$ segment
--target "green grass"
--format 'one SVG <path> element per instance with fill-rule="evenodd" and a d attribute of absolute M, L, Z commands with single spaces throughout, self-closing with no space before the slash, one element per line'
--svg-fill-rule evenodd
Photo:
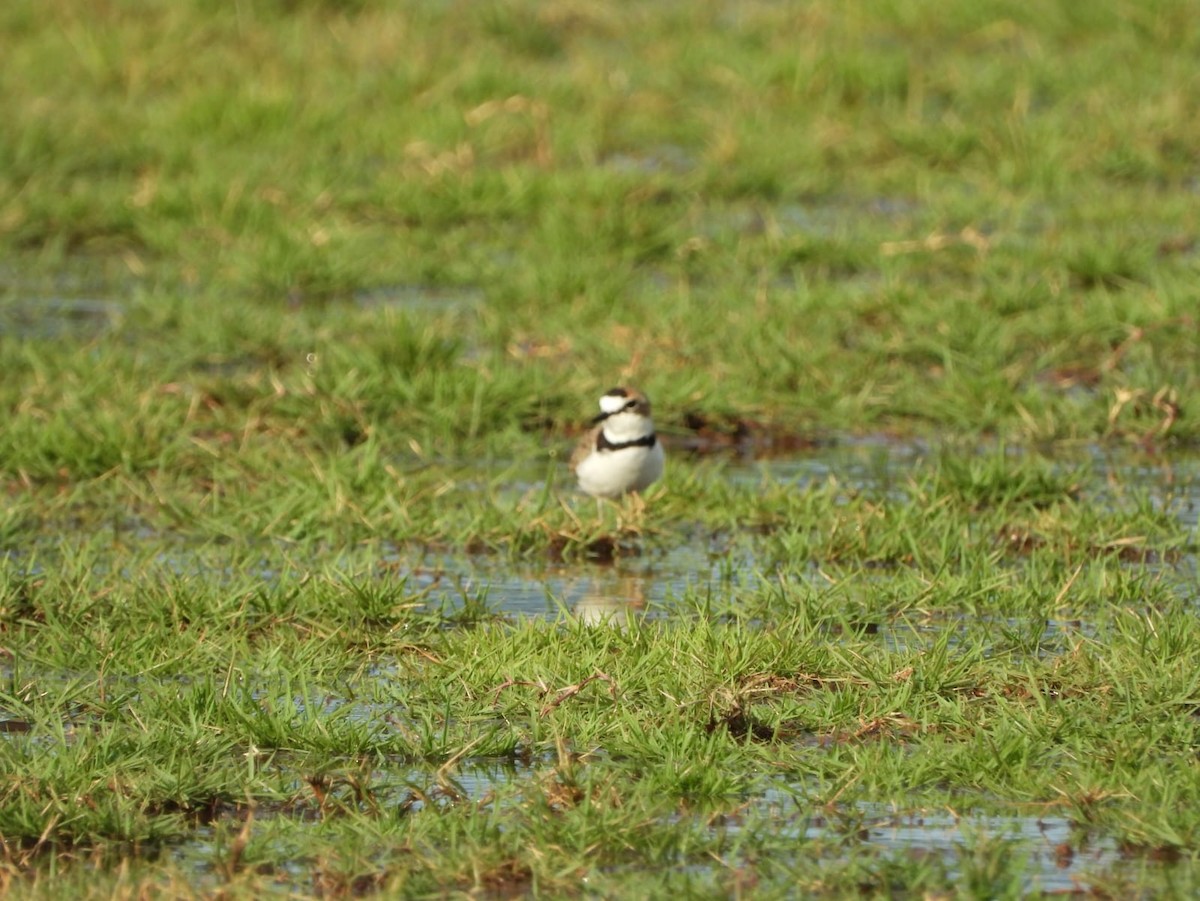
<path fill-rule="evenodd" d="M 1111 893 L 1191 883 L 1196 839 L 1194 759 L 1200 699 L 1190 568 L 1160 562 L 1194 554 L 1187 479 L 1177 501 L 1156 507 L 1136 470 L 1117 468 L 1102 480 L 1091 463 L 1058 464 L 1001 450 L 911 462 L 901 482 L 826 483 L 804 491 L 772 474 L 747 479 L 723 466 L 694 466 L 686 486 L 672 480 L 627 544 L 661 568 L 706 532 L 731 555 L 748 552 L 753 570 L 701 573 L 623 627 L 495 616 L 505 601 L 481 588 L 422 582 L 422 552 L 381 539 L 206 540 L 125 525 L 53 542 L 29 528 L 15 533 L 34 542 L 5 561 L 0 619 L 9 663 L 0 705 L 19 727 L 0 744 L 9 876 L 28 892 L 61 890 L 75 860 L 128 861 L 90 889 L 105 893 L 174 880 L 247 895 L 280 880 L 305 893 L 358 887 L 420 895 L 455 889 L 561 894 L 680 890 L 726 895 L 748 887 L 782 898 L 798 884 L 817 894 L 943 891 L 967 878 L 1012 896 L 1053 885 L 1033 823 L 1057 822 L 1080 859 L 1071 876 Z M 895 817 L 941 818 L 964 817 L 948 850 L 917 858 L 885 839 Z M 519 516 L 475 492 L 474 517 L 519 535 Z M 585 535 L 608 536 L 627 511 L 576 512 Z"/>
<path fill-rule="evenodd" d="M 1196 59 L 1200 30 L 1190 4 L 833 3 L 461 4 L 118 2 L 88 6 L 10 0 L 0 17 L 0 581 L 0 886 L 18 895 L 299 894 L 789 897 L 1017 897 L 1079 883 L 1114 898 L 1194 893 L 1197 876 L 1196 444 Z M 564 462 L 599 393 L 622 381 L 649 392 L 671 461 L 644 513 L 575 496 Z M 650 596 L 646 612 L 594 629 L 576 621 L 565 584 L 615 582 Z M 548 584 L 550 619 L 508 616 L 500 583 L 514 571 Z M 948 823 L 953 840 L 883 838 L 896 822 Z"/>
<path fill-rule="evenodd" d="M 30 4 L 16 3 L 3 16 L 15 46 L 4 75 L 8 132 L 0 141 L 0 246 L 14 262 L 9 297 L 29 295 L 31 273 L 89 257 L 126 309 L 119 326 L 80 375 L 103 392 L 115 381 L 138 395 L 112 397 L 119 411 L 178 381 L 220 382 L 227 412 L 242 423 L 282 385 L 300 391 L 308 354 L 318 354 L 322 424 L 377 428 L 391 446 L 412 431 L 450 453 L 475 451 L 481 434 L 519 423 L 560 427 L 579 418 L 579 402 L 623 375 L 642 381 L 674 424 L 690 410 L 720 421 L 751 418 L 763 427 L 824 432 L 929 429 L 994 432 L 1015 440 L 1103 436 L 1143 438 L 1167 421 L 1166 399 L 1184 408 L 1169 433 L 1194 440 L 1186 399 L 1197 376 L 1190 342 L 1195 266 L 1190 194 L 1194 118 L 1185 114 L 1195 32 L 1181 4 L 1081 15 L 1066 4 L 1036 13 L 990 4 L 954 15 L 911 3 L 874 14 L 831 6 L 752 5 L 728 23 L 719 5 L 618 13 L 492 3 L 469 11 L 387 12 L 308 4 L 286 11 L 112 6 L 85 20 L 64 5 L 43 25 Z M 176 438 L 189 395 L 160 400 L 162 434 L 101 434 L 92 467 L 141 464 Z M 353 307 L 352 297 L 391 287 L 481 292 L 472 310 L 416 317 Z M 24 379 L 5 378 L 11 392 L 28 392 Z"/>

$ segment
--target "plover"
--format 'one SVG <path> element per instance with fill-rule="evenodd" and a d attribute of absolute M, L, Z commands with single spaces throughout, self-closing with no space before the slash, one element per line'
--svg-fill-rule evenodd
<path fill-rule="evenodd" d="M 605 393 L 599 400 L 601 412 L 593 421 L 594 427 L 582 439 L 571 457 L 571 467 L 583 491 L 598 498 L 614 498 L 629 492 L 639 492 L 661 477 L 664 466 L 664 453 L 652 422 L 650 401 L 640 392 L 632 388 L 616 387 Z"/>

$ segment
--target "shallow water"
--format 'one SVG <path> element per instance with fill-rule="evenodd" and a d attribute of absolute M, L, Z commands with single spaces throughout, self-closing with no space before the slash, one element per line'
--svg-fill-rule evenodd
<path fill-rule="evenodd" d="M 787 580 L 808 579 L 817 587 L 829 584 L 816 565 L 798 568 L 762 534 L 698 530 L 682 543 L 659 544 L 650 539 L 642 549 L 603 562 L 512 559 L 501 554 L 441 552 L 419 547 L 382 544 L 379 551 L 322 551 L 328 572 L 359 572 L 366 563 L 386 568 L 414 593 L 421 592 L 427 609 L 454 612 L 470 603 L 500 617 L 556 619 L 571 614 L 586 622 L 679 616 L 707 597 L 727 601 L 779 580 L 780 562 L 786 562 Z M 836 487 L 837 491 L 905 502 L 913 488 L 913 473 L 940 451 L 918 442 L 900 442 L 878 436 L 846 440 L 776 459 L 742 460 L 734 452 L 719 476 L 744 486 Z M 1200 455 L 1158 456 L 1083 446 L 1054 464 L 1064 471 L 1088 473 L 1082 492 L 1088 503 L 1120 510 L 1139 503 L 1171 516 L 1193 536 L 1200 527 Z M 245 574 L 247 562 L 261 551 L 261 561 L 255 568 L 267 585 L 299 574 L 285 542 L 267 542 L 241 559 L 236 573 L 228 568 L 228 552 L 184 535 L 161 534 L 139 519 L 113 520 L 112 561 L 99 557 L 90 565 L 97 574 L 111 567 L 132 577 L 150 561 L 134 552 L 140 547 L 155 548 L 153 562 L 174 575 L 219 580 Z M 1167 556 L 1120 546 L 1119 538 L 1113 552 L 1133 570 L 1170 582 L 1181 596 L 1198 598 L 1198 568 L 1191 552 Z M 60 538 L 49 543 L 0 548 L 0 556 L 19 565 L 26 560 L 33 575 L 59 557 Z M 508 492 L 517 498 L 542 489 L 546 466 L 503 467 Z M 891 579 L 891 569 L 866 565 L 854 578 L 885 589 Z M 1047 621 L 1048 634 L 1086 632 L 1089 624 L 1068 619 Z M 1023 566 L 1022 535 L 1014 534 L 1005 566 Z M 494 472 L 480 474 L 480 487 L 494 484 Z M 573 488 L 559 483 L 558 489 L 571 499 Z M 934 622 L 929 629 L 942 631 L 948 623 Z M 1015 458 L 1028 451 L 1010 451 Z"/>
<path fill-rule="evenodd" d="M 748 810 L 778 822 L 777 831 L 812 841 L 844 838 L 849 830 L 860 849 L 873 849 L 886 855 L 935 855 L 955 876 L 960 876 L 964 856 L 970 856 L 974 847 L 991 840 L 1013 844 L 1027 860 L 1026 891 L 1067 892 L 1088 887 L 1088 875 L 1120 865 L 1119 851 L 1111 840 L 1089 836 L 1063 816 L 1036 816 L 1004 813 L 958 812 L 949 809 L 905 810 L 872 803 L 862 803 L 829 809 L 806 804 L 793 788 L 789 790 L 769 789 L 748 802 Z M 722 827 L 734 832 L 741 828 L 735 819 Z"/>
<path fill-rule="evenodd" d="M 613 617 L 667 615 L 675 602 L 692 590 L 728 590 L 732 585 L 756 585 L 753 554 L 745 547 L 719 556 L 696 546 L 681 546 L 647 557 L 623 558 L 612 564 L 523 564 L 484 555 L 465 556 L 445 555 L 432 559 L 425 554 L 413 559 L 400 550 L 388 561 L 416 587 L 428 589 L 426 605 L 451 611 L 461 608 L 468 598 L 482 599 L 489 610 L 514 617 L 555 619 L 570 613 L 590 623 Z"/>
<path fill-rule="evenodd" d="M 644 150 L 613 153 L 601 160 L 602 165 L 610 170 L 624 174 L 639 175 L 652 175 L 662 173 L 678 174 L 687 172 L 695 168 L 696 162 L 694 156 L 681 146 L 674 144 L 661 144 Z"/>
<path fill-rule="evenodd" d="M 1076 892 L 1127 867 L 1169 866 L 1152 860 L 1129 861 L 1111 839 L 1086 832 L 1064 817 L 981 798 L 961 798 L 961 810 L 894 809 L 878 804 L 827 805 L 812 797 L 810 787 L 783 779 L 764 778 L 757 789 L 716 810 L 689 812 L 703 827 L 733 835 L 747 828 L 795 838 L 798 849 L 828 863 L 862 853 L 885 858 L 929 857 L 954 875 L 971 868 L 973 856 L 999 844 L 1025 863 L 1027 892 Z M 587 624 L 618 626 L 635 619 L 661 619 L 696 613 L 696 598 L 728 599 L 780 576 L 767 565 L 762 535 L 712 535 L 701 532 L 684 544 L 646 548 L 643 555 L 620 557 L 610 564 L 517 562 L 499 555 L 467 555 L 390 546 L 376 562 L 404 580 L 406 590 L 422 593 L 428 607 L 452 612 L 474 603 L 491 615 L 550 620 L 573 617 Z M 923 445 L 867 437 L 772 460 L 728 462 L 721 474 L 744 485 L 781 484 L 797 488 L 828 484 L 882 498 L 907 498 L 914 469 L 935 452 Z M 367 775 L 373 804 L 411 816 L 431 815 L 446 805 L 477 802 L 496 794 L 515 804 L 553 776 L 553 761 L 538 759 L 528 764 L 466 759 L 451 769 L 375 762 Z M 1120 452 L 1085 447 L 1055 463 L 1065 471 L 1087 471 L 1083 493 L 1090 503 L 1124 509 L 1133 501 L 1168 513 L 1194 534 L 1200 503 L 1200 457 Z M 988 629 L 1002 647 L 1005 633 L 1041 628 L 1033 653 L 1059 653 L 1094 630 L 1090 622 L 1066 619 L 1030 624 L 1009 619 L 947 615 L 918 622 L 871 623 L 883 648 L 909 648 L 968 627 Z M 309 708 L 322 716 L 335 712 L 391 730 L 409 731 L 402 705 L 370 690 L 395 678 L 385 665 L 357 676 L 355 685 L 294 699 L 299 717 Z M 238 829 L 232 816 L 224 827 L 204 826 L 169 853 L 177 862 L 217 885 L 221 848 L 217 828 Z M 1122 566 L 1174 581 L 1181 596 L 1196 597 L 1196 561 L 1186 555 L 1174 560 L 1122 559 Z M 154 559 L 171 572 L 219 579 L 229 575 L 212 567 L 211 548 L 193 549 L 183 540 Z M 76 724 L 65 724 L 62 733 L 38 735 L 36 725 L 0 710 L 0 741 L 30 742 L 46 748 L 74 740 Z M 275 873 L 281 893 L 307 885 L 314 867 L 280 846 Z M 265 831 L 273 818 L 321 819 L 321 808 L 297 781 L 298 810 L 260 811 L 255 819 Z M 114 549 L 165 540 L 143 523 L 129 521 Z M 346 783 L 333 786 L 326 804 L 331 810 L 365 804 Z M 265 582 L 284 580 L 274 549 L 265 547 L 261 572 Z M 861 574 L 866 590 L 885 589 L 894 573 L 885 569 Z M 528 479 L 515 476 L 511 490 L 522 494 L 536 487 L 545 470 L 534 469 Z M 289 779 L 287 759 L 281 754 L 272 764 Z M 0 659 L 0 677 L 12 676 L 12 664 Z M 346 568 L 362 566 L 363 558 L 347 556 Z M 811 577 L 802 570 L 787 575 L 791 579 Z M 1019 553 L 1006 565 L 1023 566 Z"/>
<path fill-rule="evenodd" d="M 408 312 L 442 312 L 472 310 L 482 306 L 485 294 L 481 288 L 470 286 L 442 286 L 414 283 L 389 285 L 359 292 L 353 297 L 357 305 L 366 308 L 391 308 Z"/>
<path fill-rule="evenodd" d="M 65 337 L 84 338 L 96 336 L 117 326 L 124 312 L 124 305 L 116 300 L 92 297 L 46 297 L 34 299 L 0 302 L 0 335 L 10 335 L 23 339 L 37 338 L 42 339 Z"/>
<path fill-rule="evenodd" d="M 125 266 L 83 259 L 76 262 L 60 264 L 52 271 L 0 265 L 0 337 L 9 336 L 24 340 L 40 340 L 60 338 L 89 339 L 118 327 L 127 310 L 127 297 L 137 289 L 137 280 Z"/>
<path fill-rule="evenodd" d="M 934 857 L 952 878 L 962 878 L 977 851 L 1003 844 L 1011 856 L 1024 860 L 1026 892 L 1067 893 L 1087 890 L 1092 884 L 1126 865 L 1126 858 L 1112 840 L 1096 836 L 1060 815 L 1005 812 L 1001 810 L 903 809 L 872 803 L 826 805 L 807 797 L 803 786 L 782 781 L 736 800 L 701 807 L 671 818 L 677 823 L 687 817 L 700 829 L 735 838 L 744 830 L 794 840 L 797 849 L 817 864 L 869 853 L 873 859 Z M 321 802 L 298 782 L 296 786 L 301 808 L 287 813 L 263 810 L 256 813 L 255 826 L 259 833 L 272 834 L 271 820 L 301 815 L 316 822 L 364 804 L 410 817 L 433 815 L 449 805 L 472 804 L 522 805 L 539 796 L 556 779 L 551 763 L 529 765 L 467 762 L 449 772 L 427 767 L 380 769 L 354 776 L 370 790 L 367 802 L 335 773 Z M 215 840 L 216 826 L 203 826 L 190 839 L 170 849 L 172 860 L 197 874 L 202 882 L 218 879 L 216 866 L 222 843 Z M 314 866 L 280 843 L 271 858 L 280 890 L 299 889 L 312 877 Z M 240 820 L 226 823 L 226 832 L 237 833 Z"/>
<path fill-rule="evenodd" d="M 649 549 L 644 556 L 619 557 L 610 563 L 535 564 L 517 563 L 494 556 L 448 555 L 432 558 L 396 547 L 388 561 L 401 572 L 410 572 L 414 584 L 430 588 L 429 603 L 455 609 L 465 594 L 483 595 L 490 610 L 511 616 L 556 618 L 567 610 L 592 623 L 610 616 L 668 616 L 679 610 L 676 603 L 688 593 L 725 597 L 740 589 L 752 590 L 769 577 L 772 566 L 755 535 L 700 535 L 689 543 L 662 549 Z M 937 452 L 922 443 L 898 443 L 879 437 L 852 440 L 777 459 L 732 462 L 722 470 L 724 477 L 743 485 L 780 484 L 800 489 L 832 482 L 844 490 L 900 501 L 908 498 L 913 470 Z M 1089 502 L 1116 509 L 1129 506 L 1131 497 L 1146 498 L 1156 511 L 1166 511 L 1188 530 L 1196 531 L 1200 517 L 1200 457 L 1154 457 L 1138 452 L 1118 453 L 1086 446 L 1055 465 L 1068 473 L 1084 465 L 1091 478 L 1082 488 Z M 1142 557 L 1131 547 L 1128 564 L 1175 581 L 1181 593 L 1195 594 L 1196 561 L 1186 553 L 1165 561 L 1152 554 Z M 1050 632 L 1071 631 L 1087 625 L 1068 621 L 1047 623 Z M 520 491 L 533 489 L 535 481 L 520 482 Z M 1018 552 L 1013 565 L 1021 565 Z"/>
<path fill-rule="evenodd" d="M 889 224 L 896 227 L 912 221 L 925 212 L 917 200 L 890 197 L 864 198 L 833 195 L 777 205 L 748 205 L 714 208 L 703 212 L 697 224 L 698 231 L 710 238 L 720 238 L 729 235 L 754 235 L 766 233 L 784 236 L 800 235 L 828 238 L 862 230 L 864 222 Z"/>

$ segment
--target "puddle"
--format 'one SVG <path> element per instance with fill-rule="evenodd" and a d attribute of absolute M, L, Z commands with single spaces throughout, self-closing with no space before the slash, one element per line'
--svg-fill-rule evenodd
<path fill-rule="evenodd" d="M 1090 875 L 1121 867 L 1124 859 L 1114 840 L 1088 833 L 1062 816 L 1033 816 L 972 811 L 960 813 L 947 809 L 904 810 L 868 802 L 830 807 L 809 802 L 797 785 L 783 788 L 770 788 L 747 798 L 738 810 L 717 820 L 717 827 L 734 836 L 747 829 L 762 832 L 765 828 L 776 835 L 842 849 L 845 858 L 866 851 L 885 858 L 912 857 L 935 857 L 953 879 L 962 878 L 964 866 L 978 848 L 1001 842 L 1009 855 L 1026 858 L 1025 892 L 1072 892 L 1088 888 Z"/>
<path fill-rule="evenodd" d="M 664 144 L 641 151 L 615 152 L 602 159 L 601 165 L 617 173 L 648 175 L 665 173 L 674 174 L 686 174 L 695 168 L 695 158 L 679 145 Z"/>
<path fill-rule="evenodd" d="M 855 197 L 837 195 L 772 206 L 768 205 L 714 207 L 703 211 L 695 225 L 699 233 L 706 237 L 716 239 L 731 235 L 750 236 L 768 234 L 780 237 L 795 236 L 831 238 L 850 233 L 860 233 L 864 221 L 877 224 L 888 224 L 894 227 L 907 223 L 921 215 L 924 209 L 917 201 L 902 197 Z"/>
<path fill-rule="evenodd" d="M 922 442 L 896 443 L 877 437 L 866 437 L 846 440 L 833 447 L 816 446 L 802 450 L 795 450 L 786 456 L 755 461 L 739 462 L 728 469 L 728 477 L 737 484 L 779 483 L 801 487 L 835 480 L 853 491 L 901 499 L 916 467 L 930 457 L 933 451 Z"/>
<path fill-rule="evenodd" d="M 476 309 L 484 303 L 484 292 L 480 288 L 468 286 L 442 286 L 415 284 L 395 284 L 358 292 L 354 296 L 355 303 L 362 308 L 389 308 L 413 312 L 450 312 Z"/>
<path fill-rule="evenodd" d="M 0 301 L 0 336 L 10 335 L 20 339 L 48 339 L 62 337 L 88 338 L 97 336 L 118 326 L 125 308 L 117 301 L 94 298 L 78 298 L 50 297 L 12 301 Z"/>
<path fill-rule="evenodd" d="M 518 618 L 559 619 L 565 612 L 592 624 L 610 618 L 622 620 L 632 616 L 667 617 L 687 592 L 727 592 L 734 587 L 755 587 L 754 559 L 747 547 L 714 554 L 706 547 L 687 545 L 642 558 L 623 559 L 614 565 L 574 564 L 519 564 L 488 556 L 411 556 L 398 549 L 384 562 L 407 578 L 409 586 L 426 590 L 426 606 L 452 614 L 470 603 L 480 604 L 490 611 Z"/>
<path fill-rule="evenodd" d="M 1001 851 L 1004 857 L 1023 861 L 1024 893 L 1071 893 L 1083 891 L 1131 864 L 1113 840 L 1089 832 L 1061 816 L 1036 816 L 992 811 L 936 809 L 899 809 L 876 803 L 824 805 L 807 798 L 802 786 L 788 784 L 754 791 L 736 802 L 721 802 L 662 817 L 661 827 L 726 838 L 734 860 L 742 840 L 754 848 L 756 835 L 770 836 L 773 842 L 791 842 L 813 867 L 862 859 L 881 863 L 889 860 L 934 859 L 951 882 L 968 877 L 978 856 Z M 292 801 L 273 809 L 266 804 L 255 811 L 252 834 L 267 837 L 276 889 L 301 889 L 317 875 L 311 845 L 302 846 L 303 836 L 287 829 L 287 820 L 317 823 L 357 812 L 384 818 L 435 816 L 441 811 L 464 804 L 489 808 L 554 805 L 557 777 L 551 760 L 528 765 L 464 762 L 448 771 L 430 766 L 363 769 L 348 761 L 346 770 L 309 774 L 293 783 Z M 198 877 L 201 883 L 218 883 L 220 855 L 244 822 L 240 813 L 197 828 L 192 837 L 167 851 L 172 861 Z M 695 861 L 688 867 L 700 874 L 708 865 Z M 618 873 L 631 865 L 619 864 L 605 868 Z"/>
<path fill-rule="evenodd" d="M 660 548 L 649 542 L 640 556 L 618 556 L 609 566 L 592 563 L 513 562 L 498 556 L 432 555 L 394 547 L 386 558 L 389 566 L 429 590 L 428 603 L 455 609 L 467 598 L 481 599 L 489 610 L 503 615 L 555 618 L 570 610 L 589 623 L 613 616 L 667 617 L 691 609 L 696 596 L 730 598 L 776 578 L 777 564 L 787 562 L 787 550 L 752 532 L 738 535 L 700 530 L 680 543 Z M 876 437 L 817 447 L 782 458 L 747 462 L 735 460 L 719 469 L 719 476 L 742 487 L 834 486 L 848 494 L 905 502 L 914 488 L 913 477 L 940 452 L 920 443 L 899 443 Z M 1060 457 L 1047 465 L 1052 476 L 1084 473 L 1087 480 L 1081 491 L 1090 503 L 1114 510 L 1148 503 L 1155 513 L 1172 516 L 1189 531 L 1195 532 L 1200 504 L 1200 458 L 1160 458 L 1083 448 L 1077 455 Z M 1195 593 L 1196 565 L 1189 553 L 1156 553 L 1120 538 L 1114 543 L 1087 550 L 1094 555 L 1111 554 L 1132 568 L 1171 582 L 1180 593 Z M 1022 566 L 1040 538 L 1028 535 L 996 534 L 995 545 L 1009 552 L 1011 566 Z M 1044 641 L 1052 645 L 1069 640 L 1089 627 L 1073 620 L 1047 621 Z M 514 491 L 535 490 L 536 475 L 530 481 L 516 479 Z M 816 567 L 798 576 L 825 585 Z M 884 567 L 876 581 L 885 587 L 890 573 Z M 997 617 L 996 627 L 1024 627 Z M 941 621 L 928 626 L 931 635 L 947 627 Z M 871 574 L 859 573 L 865 587 Z"/>
<path fill-rule="evenodd" d="M 287 820 L 298 820 L 315 826 L 323 821 L 335 822 L 349 812 L 374 813 L 389 818 L 397 816 L 435 815 L 438 811 L 463 803 L 478 804 L 513 783 L 539 778 L 532 767 L 515 764 L 465 762 L 450 772 L 430 767 L 373 768 L 366 771 L 349 761 L 345 770 L 307 774 L 288 783 L 293 800 L 275 805 L 262 805 L 255 810 L 250 834 L 257 836 L 268 835 L 270 865 L 275 878 L 274 888 L 287 897 L 313 879 L 320 866 L 305 854 L 313 850 L 308 844 L 303 848 L 287 838 Z M 215 888 L 223 882 L 220 863 L 231 840 L 244 823 L 244 813 L 222 815 L 216 821 L 197 826 L 189 838 L 166 849 L 166 857 L 196 878 L 192 888 Z M 285 755 L 278 755 L 270 767 L 285 778 L 297 770 Z"/>
<path fill-rule="evenodd" d="M 515 560 L 504 554 L 439 552 L 417 546 L 381 544 L 317 551 L 330 578 L 391 575 L 404 582 L 406 594 L 419 594 L 428 612 L 454 615 L 466 609 L 485 615 L 554 620 L 568 614 L 590 623 L 695 614 L 705 598 L 719 599 L 721 610 L 781 575 L 828 586 L 816 560 L 807 568 L 797 566 L 789 543 L 775 535 L 696 528 L 684 535 L 677 528 L 667 541 L 647 539 L 632 553 L 601 563 L 584 559 L 556 561 L 542 552 L 527 560 Z M 906 500 L 913 489 L 913 474 L 929 470 L 931 456 L 948 453 L 920 444 L 868 437 L 815 447 L 777 459 L 718 463 L 712 476 L 742 487 L 804 491 L 813 486 L 886 500 Z M 224 581 L 257 572 L 270 592 L 283 580 L 303 577 L 311 568 L 314 548 L 294 552 L 288 542 L 263 542 L 231 555 L 228 543 L 159 533 L 143 522 L 132 519 L 114 527 L 112 547 L 98 547 L 89 565 L 94 572 L 116 571 L 135 579 L 152 566 L 173 577 Z M 1200 514 L 1200 457 L 1155 457 L 1083 447 L 1048 464 L 1052 472 L 1085 473 L 1082 494 L 1089 504 L 1121 510 L 1137 504 L 1160 516 L 1170 516 L 1194 536 Z M 1111 554 L 1131 569 L 1168 582 L 1182 596 L 1197 596 L 1197 564 L 1189 549 L 1158 555 L 1118 535 L 1111 545 L 1082 550 L 1092 555 Z M 495 466 L 476 480 L 480 490 L 496 490 L 499 502 L 515 504 L 531 492 L 539 492 L 548 471 L 543 463 L 529 466 Z M 46 531 L 47 543 L 0 548 L 14 575 L 35 575 L 60 557 L 60 536 Z M 1021 527 L 990 537 L 1011 567 L 1023 567 L 1043 539 Z M 887 591 L 893 568 L 865 563 L 853 576 L 867 590 Z M 1046 623 L 1046 642 L 1056 644 L 1088 630 L 1088 624 L 1066 619 Z M 889 638 L 887 621 L 876 623 L 889 642 L 920 640 L 919 630 L 905 623 Z M 568 503 L 591 503 L 561 480 L 557 486 Z M 954 625 L 941 619 L 925 625 L 931 635 Z M 476 477 L 466 471 L 456 484 L 467 491 Z M 996 617 L 995 628 L 1024 626 Z M 504 487 L 495 489 L 497 472 Z"/>
<path fill-rule="evenodd" d="M 129 296 L 138 288 L 139 282 L 128 267 L 119 262 L 81 258 L 63 262 L 50 271 L 0 264 L 0 337 L 11 336 L 25 340 L 48 339 L 70 337 L 87 339 L 119 327 L 128 306 L 121 298 Z"/>
<path fill-rule="evenodd" d="M 1027 856 L 1028 872 L 1025 891 L 1071 892 L 1089 885 L 1088 874 L 1119 865 L 1120 857 L 1115 842 L 1105 838 L 1079 839 L 1079 832 L 1069 820 L 1054 817 L 954 816 L 942 813 L 909 813 L 887 816 L 870 824 L 867 842 L 895 850 L 918 851 L 940 855 L 952 873 L 958 874 L 962 857 L 972 855 L 972 847 L 980 841 L 998 841 L 1017 846 Z"/>

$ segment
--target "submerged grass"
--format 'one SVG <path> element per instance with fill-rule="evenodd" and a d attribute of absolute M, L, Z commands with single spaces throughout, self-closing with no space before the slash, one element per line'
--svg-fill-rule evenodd
<path fill-rule="evenodd" d="M 0 889 L 29 897 L 220 894 L 564 896 L 1020 896 L 1082 888 L 1115 897 L 1194 894 L 1198 878 L 1195 441 L 1195 58 L 1200 28 L 1189 4 L 977 4 L 699 3 L 591 8 L 574 2 L 388 5 L 360 2 L 76 4 L 11 0 L 0 9 L 0 412 Z M 591 628 L 569 617 L 520 619 L 442 560 L 466 553 L 521 567 L 659 566 L 685 548 L 698 563 L 645 612 Z M 599 392 L 627 380 L 651 394 L 671 462 L 643 511 L 574 497 L 563 463 Z"/>
<path fill-rule="evenodd" d="M 1088 462 L 1065 465 L 1001 449 L 965 460 L 956 454 L 907 463 L 904 482 L 798 485 L 763 476 L 736 478 L 723 465 L 692 468 L 687 517 L 678 490 L 665 492 L 627 538 L 643 554 L 757 522 L 757 531 L 736 539 L 752 547 L 758 573 L 696 578 L 650 615 L 590 626 L 572 619 L 512 618 L 465 586 L 454 598 L 378 540 L 182 541 L 144 527 L 10 553 L 1 568 L 0 617 L 5 653 L 0 817 L 10 883 L 33 895 L 77 882 L 71 862 L 131 861 L 89 888 L 102 894 L 198 880 L 202 889 L 249 896 L 279 882 L 302 892 L 606 894 L 674 890 L 730 895 L 940 892 L 973 880 L 980 894 L 1024 895 L 1075 881 L 1099 891 L 1155 891 L 1194 880 L 1198 676 L 1192 536 L 1185 504 L 1152 506 L 1143 486 L 1098 478 Z M 955 840 L 919 854 L 887 838 L 896 819 L 949 817 Z M 1052 849 L 1038 843 L 1036 822 L 1051 820 L 1064 834 Z M 605 510 L 582 523 L 600 532 L 631 511 Z"/>
<path fill-rule="evenodd" d="M 90 855 L 189 841 L 200 823 L 232 836 L 245 828 L 246 845 L 230 865 L 220 841 L 201 854 L 208 884 L 246 891 L 277 878 L 318 891 L 333 876 L 412 891 L 479 887 L 506 874 L 525 888 L 553 893 L 614 889 L 628 879 L 663 886 L 649 874 L 659 866 L 682 867 L 677 885 L 720 889 L 736 877 L 782 896 L 797 878 L 813 892 L 860 884 L 876 891 L 938 889 L 961 879 L 972 862 L 880 857 L 869 830 L 887 820 L 871 808 L 983 815 L 1013 822 L 1054 815 L 1077 823 L 1079 852 L 1095 844 L 1178 858 L 1196 843 L 1192 773 L 1199 697 L 1194 616 L 1164 587 L 1129 579 L 1089 607 L 1089 633 L 1014 642 L 1012 622 L 962 616 L 934 635 L 881 604 L 867 610 L 889 624 L 886 630 L 863 629 L 845 602 L 864 599 L 851 580 L 829 587 L 778 586 L 772 620 L 747 629 L 741 605 L 618 629 L 532 622 L 441 629 L 414 611 L 387 629 L 345 626 L 320 635 L 308 608 L 335 609 L 347 589 L 313 579 L 296 592 L 293 610 L 255 628 L 211 612 L 200 625 L 159 629 L 153 656 L 142 647 L 105 647 L 103 637 L 119 630 L 110 616 L 77 619 L 73 648 L 45 646 L 55 627 L 31 617 L 6 632 L 15 661 L 3 704 L 24 726 L 1 744 L 7 784 L 2 827 L 14 868 L 46 849 Z M 1019 844 L 990 871 L 995 886 L 1019 892 L 1039 885 Z M 922 601 L 925 614 L 956 608 L 954 583 Z M 1045 604 L 1039 583 L 1012 588 L 1030 611 Z M 479 766 L 502 768 L 488 789 L 471 789 Z M 963 855 L 997 851 L 966 834 Z M 114 587 L 110 603 L 123 606 L 141 591 Z M 772 796 L 791 812 L 785 815 L 753 799 Z M 1121 879 L 1127 868 L 1114 865 L 1099 881 Z M 1176 862 L 1169 878 L 1189 878 Z M 813 866 L 799 869 L 797 849 Z"/>

